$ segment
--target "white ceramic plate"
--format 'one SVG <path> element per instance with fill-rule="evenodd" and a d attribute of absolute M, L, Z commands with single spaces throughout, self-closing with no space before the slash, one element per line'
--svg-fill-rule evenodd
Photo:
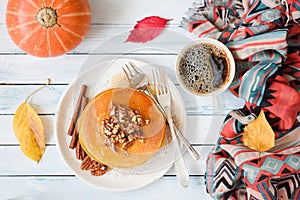
<path fill-rule="evenodd" d="M 149 184 L 162 177 L 170 168 L 173 164 L 174 160 L 173 159 L 168 162 L 164 161 L 164 164 L 159 164 L 162 160 L 166 160 L 170 159 L 170 153 L 166 147 L 163 151 L 159 152 L 151 159 L 143 165 L 130 170 L 123 170 L 113 169 L 102 176 L 98 177 L 92 176 L 89 171 L 80 170 L 81 161 L 77 160 L 75 156 L 75 151 L 68 148 L 71 138 L 67 133 L 79 92 L 82 84 L 86 84 L 89 88 L 86 92 L 86 96 L 91 99 L 100 91 L 110 88 L 112 85 L 113 79 L 118 73 L 122 73 L 122 66 L 123 66 L 130 61 L 134 63 L 138 66 L 150 76 L 153 68 L 151 65 L 137 60 L 127 59 L 116 59 L 98 63 L 81 74 L 71 82 L 62 97 L 58 105 L 54 124 L 54 128 L 57 139 L 57 143 L 60 154 L 67 165 L 74 173 L 78 177 L 82 180 L 94 186 L 111 191 L 126 191 L 140 188 Z M 186 118 L 186 114 L 184 104 L 179 92 L 174 84 L 169 80 L 168 80 L 173 97 L 176 99 L 173 103 L 175 113 L 174 114 L 175 120 L 180 123 L 180 128 L 185 132 Z M 152 167 L 156 168 L 154 171 Z"/>

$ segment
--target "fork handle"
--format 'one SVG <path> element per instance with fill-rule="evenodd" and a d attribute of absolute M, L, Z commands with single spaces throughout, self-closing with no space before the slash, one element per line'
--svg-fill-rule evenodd
<path fill-rule="evenodd" d="M 183 187 L 188 187 L 189 183 L 189 173 L 186 166 L 185 162 L 182 156 L 180 148 L 175 131 L 172 117 L 170 112 L 166 111 L 167 113 L 167 120 L 169 124 L 170 129 L 173 140 L 173 148 L 175 155 L 175 163 L 174 161 L 175 172 L 178 180 Z"/>
<path fill-rule="evenodd" d="M 174 127 L 173 125 L 177 138 L 178 136 L 186 147 L 188 151 L 195 161 L 199 160 L 200 159 L 200 155 L 198 153 L 189 142 L 179 129 L 174 125 Z"/>
<path fill-rule="evenodd" d="M 200 155 L 198 153 L 189 142 L 185 137 L 181 131 L 175 126 L 177 125 L 173 125 L 176 135 L 176 136 L 180 138 L 180 139 L 186 147 L 188 151 L 195 161 L 198 161 L 196 160 L 200 159 Z M 167 116 L 165 111 L 158 101 L 156 99 L 152 94 L 153 93 L 149 92 L 148 88 L 145 90 L 143 90 L 155 103 L 159 109 L 166 119 L 167 119 Z"/>

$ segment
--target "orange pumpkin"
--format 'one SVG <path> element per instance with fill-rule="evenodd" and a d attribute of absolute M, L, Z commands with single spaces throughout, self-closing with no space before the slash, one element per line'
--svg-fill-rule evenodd
<path fill-rule="evenodd" d="M 91 12 L 90 5 L 88 0 L 9 0 L 7 5 L 6 16 L 6 23 L 9 35 L 17 46 L 29 54 L 40 57 L 50 57 L 62 55 L 78 46 L 87 33 L 90 25 L 91 17 Z"/>

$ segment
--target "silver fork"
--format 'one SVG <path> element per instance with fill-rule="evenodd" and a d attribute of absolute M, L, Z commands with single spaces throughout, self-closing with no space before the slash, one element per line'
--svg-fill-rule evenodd
<path fill-rule="evenodd" d="M 172 138 L 172 142 L 175 158 L 175 162 L 174 164 L 176 175 L 180 183 L 183 187 L 187 187 L 189 182 L 189 174 L 184 160 L 181 153 L 180 146 L 177 139 L 174 129 L 173 121 L 171 113 L 171 95 L 167 84 L 166 77 L 163 70 L 161 68 L 160 70 L 154 69 L 153 72 L 154 85 L 156 93 L 156 96 L 158 101 L 164 110 L 166 114 L 167 119 L 171 133 Z"/>
<path fill-rule="evenodd" d="M 149 80 L 146 74 L 139 69 L 131 62 L 130 61 L 128 66 L 126 63 L 124 68 L 123 66 L 122 68 L 129 82 L 131 87 L 141 91 L 145 93 L 149 96 L 150 96 L 152 100 L 154 100 L 157 105 L 157 102 L 155 98 L 148 88 L 149 84 Z"/>
<path fill-rule="evenodd" d="M 124 68 L 123 66 L 122 68 L 132 88 L 135 88 L 145 93 L 152 98 L 152 99 L 156 104 L 160 110 L 163 114 L 165 118 L 167 117 L 165 112 L 164 110 L 156 99 L 149 90 L 148 85 L 149 87 L 149 81 L 147 75 L 136 67 L 132 62 L 129 62 L 129 65 L 125 64 Z M 174 128 L 176 132 L 176 134 L 187 148 L 187 149 L 191 155 L 194 159 L 196 162 L 200 157 L 200 156 L 196 150 L 191 146 L 189 142 L 182 133 L 175 125 Z"/>

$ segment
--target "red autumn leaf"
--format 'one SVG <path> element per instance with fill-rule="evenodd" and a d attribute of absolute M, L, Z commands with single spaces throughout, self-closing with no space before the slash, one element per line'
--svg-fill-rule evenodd
<path fill-rule="evenodd" d="M 138 22 L 134 27 L 134 29 L 130 31 L 130 34 L 125 42 L 140 42 L 144 43 L 150 41 L 156 37 L 162 32 L 166 25 L 168 21 L 172 20 L 170 19 L 168 19 L 162 18 L 158 16 L 149 16 L 151 17 L 147 17 L 139 21 Z"/>

